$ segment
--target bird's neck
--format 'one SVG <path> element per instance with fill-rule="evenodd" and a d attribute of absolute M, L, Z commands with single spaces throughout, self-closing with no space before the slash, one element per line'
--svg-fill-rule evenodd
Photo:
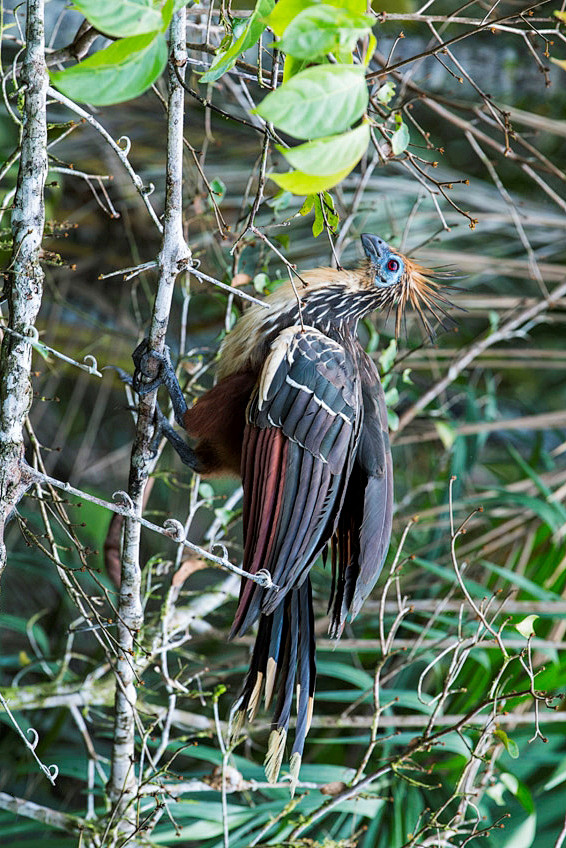
<path fill-rule="evenodd" d="M 359 319 L 380 306 L 379 291 L 360 288 L 355 292 L 352 287 L 331 280 L 324 287 L 315 287 L 305 292 L 298 287 L 296 296 L 292 291 L 290 297 L 277 293 L 266 300 L 267 309 L 255 305 L 240 320 L 223 344 L 217 374 L 219 380 L 234 373 L 245 371 L 259 372 L 269 352 L 271 345 L 281 331 L 290 326 L 301 325 L 314 327 L 341 344 L 350 347 L 356 336 Z"/>

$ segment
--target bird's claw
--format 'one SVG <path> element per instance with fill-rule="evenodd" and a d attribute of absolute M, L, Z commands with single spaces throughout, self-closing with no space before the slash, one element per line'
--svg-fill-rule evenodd
<path fill-rule="evenodd" d="M 132 386 L 138 395 L 143 396 L 157 389 L 166 382 L 169 375 L 174 372 L 167 345 L 164 349 L 163 354 L 149 348 L 149 340 L 146 338 L 137 346 L 132 355 L 135 368 L 132 380 Z"/>

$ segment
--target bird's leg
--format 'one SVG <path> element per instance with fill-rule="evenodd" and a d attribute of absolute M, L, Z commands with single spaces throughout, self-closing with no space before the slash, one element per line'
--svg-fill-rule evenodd
<path fill-rule="evenodd" d="M 133 389 L 141 396 L 156 390 L 162 385 L 166 387 L 171 399 L 174 415 L 177 422 L 181 427 L 185 427 L 185 415 L 188 409 L 187 404 L 170 359 L 169 349 L 166 345 L 162 354 L 148 348 L 148 339 L 144 339 L 137 347 L 132 354 L 135 368 L 132 383 Z"/>
<path fill-rule="evenodd" d="M 197 473 L 201 473 L 204 469 L 195 452 L 175 430 L 158 405 L 156 405 L 156 434 L 152 441 L 152 448 L 155 443 L 155 451 L 157 451 L 158 442 L 162 435 L 172 446 L 184 464 L 188 466 Z"/>

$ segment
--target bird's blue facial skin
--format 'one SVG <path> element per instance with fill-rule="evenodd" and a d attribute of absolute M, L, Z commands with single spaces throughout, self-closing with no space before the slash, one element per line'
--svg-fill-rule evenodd
<path fill-rule="evenodd" d="M 399 256 L 388 249 L 376 265 L 374 264 L 376 274 L 375 277 L 375 282 L 378 287 L 388 287 L 394 285 L 399 282 L 404 270 L 404 265 L 402 260 Z"/>
<path fill-rule="evenodd" d="M 404 264 L 400 255 L 394 252 L 384 240 L 372 234 L 364 234 L 362 237 L 362 243 L 367 257 L 370 261 L 375 273 L 375 286 L 382 288 L 387 288 L 394 285 L 400 281 L 404 272 Z"/>

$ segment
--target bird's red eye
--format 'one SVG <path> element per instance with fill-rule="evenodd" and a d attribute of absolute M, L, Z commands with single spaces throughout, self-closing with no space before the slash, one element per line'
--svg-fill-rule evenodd
<path fill-rule="evenodd" d="M 390 272 L 395 272 L 400 268 L 399 263 L 398 261 L 394 259 L 390 259 L 387 264 L 387 270 L 392 271 Z"/>

